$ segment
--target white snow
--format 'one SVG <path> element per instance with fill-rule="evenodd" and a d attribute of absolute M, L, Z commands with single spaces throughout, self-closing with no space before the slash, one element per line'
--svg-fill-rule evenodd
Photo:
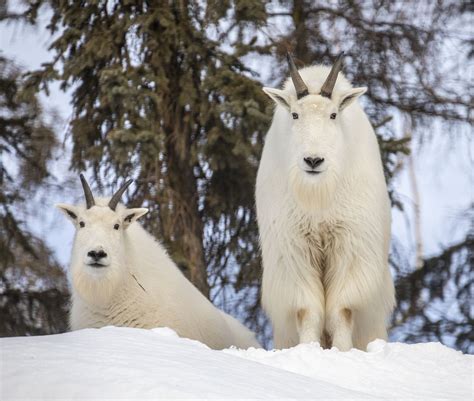
<path fill-rule="evenodd" d="M 180 338 L 171 330 L 165 328 L 150 330 L 108 327 L 101 329 L 88 329 L 65 334 L 37 337 L 17 337 L 0 339 L 0 400 L 21 398 L 49 400 L 58 399 L 141 399 L 145 398 L 168 399 L 354 399 L 472 399 L 472 385 L 474 357 L 450 349 L 438 343 L 409 345 L 378 340 L 370 344 L 368 352 L 354 350 L 344 353 L 335 349 L 323 350 L 316 344 L 307 344 L 280 351 L 266 351 L 262 349 L 214 351 L 196 341 Z"/>

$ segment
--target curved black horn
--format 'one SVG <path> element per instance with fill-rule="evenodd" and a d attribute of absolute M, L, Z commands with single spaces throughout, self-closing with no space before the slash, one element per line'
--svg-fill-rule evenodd
<path fill-rule="evenodd" d="M 309 94 L 308 88 L 307 87 L 299 73 L 298 70 L 290 53 L 288 51 L 287 56 L 287 60 L 289 67 L 290 74 L 296 91 L 297 97 L 299 99 Z"/>
<path fill-rule="evenodd" d="M 326 98 L 331 98 L 334 87 L 339 73 L 342 69 L 344 52 L 341 52 L 338 56 L 332 67 L 330 72 L 326 80 L 321 88 L 321 93 L 320 91 L 321 96 L 328 97 Z"/>
<path fill-rule="evenodd" d="M 91 190 L 85 178 L 81 172 L 80 177 L 86 201 L 86 208 L 88 209 L 95 205 L 95 201 Z"/>
<path fill-rule="evenodd" d="M 116 208 L 123 194 L 133 181 L 133 180 L 130 179 L 121 186 L 115 193 L 112 197 L 108 204 L 111 210 L 115 211 Z"/>

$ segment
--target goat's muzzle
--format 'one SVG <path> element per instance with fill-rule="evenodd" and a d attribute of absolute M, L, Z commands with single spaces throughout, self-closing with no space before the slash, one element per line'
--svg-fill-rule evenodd
<path fill-rule="evenodd" d="M 87 254 L 87 265 L 92 267 L 99 268 L 105 267 L 108 266 L 107 254 L 103 249 L 97 248 L 99 249 L 94 249 L 89 251 Z"/>

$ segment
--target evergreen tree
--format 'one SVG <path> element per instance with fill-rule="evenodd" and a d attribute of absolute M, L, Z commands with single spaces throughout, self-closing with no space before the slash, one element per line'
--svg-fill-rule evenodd
<path fill-rule="evenodd" d="M 60 30 L 59 38 L 50 46 L 55 55 L 54 61 L 30 76 L 30 85 L 45 88 L 50 80 L 60 80 L 63 89 L 73 88 L 73 114 L 70 126 L 73 145 L 72 167 L 79 171 L 90 167 L 99 186 L 134 177 L 138 183 L 131 199 L 152 209 L 145 226 L 164 241 L 172 257 L 182 270 L 205 295 L 209 295 L 209 281 L 219 280 L 216 273 L 226 268 L 226 261 L 244 259 L 251 262 L 257 251 L 256 232 L 253 204 L 253 187 L 262 137 L 268 117 L 265 113 L 266 99 L 250 72 L 239 59 L 252 48 L 242 43 L 230 51 L 225 51 L 212 31 L 219 19 L 233 12 L 233 23 L 259 25 L 265 22 L 265 9 L 263 3 L 252 1 L 231 3 L 223 2 L 173 1 L 169 2 L 136 0 L 127 2 L 115 1 L 50 2 L 53 12 L 50 27 L 52 34 Z M 30 9 L 29 16 L 33 20 L 42 2 L 38 2 Z M 253 257 L 246 255 L 249 248 Z"/>
<path fill-rule="evenodd" d="M 67 289 L 64 274 L 42 239 L 30 232 L 21 217 L 23 211 L 30 206 L 27 201 L 49 175 L 47 167 L 56 143 L 54 132 L 44 121 L 44 114 L 36 96 L 24 92 L 20 69 L 12 62 L 0 54 L 0 335 L 42 334 L 66 330 Z"/>
<path fill-rule="evenodd" d="M 425 260 L 421 268 L 415 270 L 401 258 L 392 258 L 400 272 L 396 283 L 397 305 L 393 318 L 394 334 L 398 341 L 409 342 L 416 342 L 439 341 L 468 353 L 474 353 L 474 318 L 472 302 L 472 295 L 474 291 L 474 281 L 472 277 L 472 272 L 474 264 L 474 231 L 472 227 L 465 239 L 451 245 L 438 254 Z M 474 207 L 470 214 L 472 220 Z"/>

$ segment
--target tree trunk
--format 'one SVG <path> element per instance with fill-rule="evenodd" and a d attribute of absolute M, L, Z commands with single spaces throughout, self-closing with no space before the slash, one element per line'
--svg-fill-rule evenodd
<path fill-rule="evenodd" d="M 412 118 L 407 116 L 405 119 L 405 138 L 410 138 L 410 145 L 411 151 L 407 157 L 408 161 L 407 169 L 408 169 L 409 178 L 413 199 L 413 204 L 414 212 L 413 216 L 414 224 L 415 246 L 416 246 L 415 253 L 415 269 L 421 269 L 424 264 L 424 252 L 422 232 L 421 207 L 421 201 L 415 169 L 415 162 L 412 123 Z"/>
<path fill-rule="evenodd" d="M 300 61 L 306 65 L 311 65 L 312 61 L 310 52 L 308 46 L 308 35 L 309 31 L 307 28 L 306 23 L 308 7 L 307 0 L 294 0 L 293 5 L 291 12 L 291 15 L 295 29 L 294 34 L 294 44 L 295 46 L 293 52 L 298 61 Z"/>
<path fill-rule="evenodd" d="M 150 53 L 148 62 L 156 68 L 154 72 L 156 76 L 165 75 L 168 84 L 160 89 L 161 102 L 158 106 L 156 126 L 161 126 L 164 133 L 164 139 L 161 156 L 158 161 L 159 169 L 156 182 L 157 196 L 160 212 L 161 235 L 172 258 L 184 274 L 205 296 L 209 298 L 209 285 L 207 279 L 207 270 L 203 240 L 204 225 L 199 210 L 199 196 L 197 190 L 197 179 L 194 174 L 195 159 L 192 150 L 197 128 L 196 122 L 190 117 L 189 110 L 199 107 L 195 104 L 188 104 L 179 97 L 181 93 L 187 93 L 189 82 L 186 78 L 189 69 L 199 71 L 203 66 L 197 65 L 192 52 L 185 50 L 193 38 L 186 35 L 192 30 L 188 27 L 192 24 L 188 17 L 188 2 L 184 1 L 170 3 L 170 10 L 175 20 L 175 25 L 180 27 L 176 41 L 169 43 L 170 58 L 164 65 Z M 169 35 L 166 27 L 156 22 L 154 28 L 156 35 Z"/>
<path fill-rule="evenodd" d="M 181 82 L 183 63 L 180 48 L 176 48 L 167 72 L 169 79 L 169 92 L 164 98 L 168 106 L 165 115 L 163 128 L 166 135 L 165 151 L 166 173 L 165 177 L 170 210 L 168 217 L 163 223 L 163 234 L 168 240 L 169 249 L 172 257 L 185 275 L 205 296 L 209 298 L 209 289 L 203 239 L 203 221 L 198 209 L 199 199 L 197 188 L 197 179 L 194 174 L 194 164 L 192 149 L 195 124 L 191 123 L 189 112 L 184 105 L 178 101 L 177 95 L 186 91 Z M 180 14 L 181 19 L 184 14 Z"/>
<path fill-rule="evenodd" d="M 192 166 L 190 166 L 187 159 L 190 155 L 182 149 L 178 150 L 173 140 L 170 140 L 167 147 L 167 160 L 169 168 L 167 175 L 167 189 L 170 206 L 169 215 L 163 222 L 163 234 L 169 241 L 169 250 L 173 259 L 187 277 L 205 296 L 209 298 L 209 286 L 207 280 L 207 272 L 204 253 L 203 240 L 203 225 L 198 208 L 198 195 L 196 185 L 196 180 L 194 176 Z"/>

